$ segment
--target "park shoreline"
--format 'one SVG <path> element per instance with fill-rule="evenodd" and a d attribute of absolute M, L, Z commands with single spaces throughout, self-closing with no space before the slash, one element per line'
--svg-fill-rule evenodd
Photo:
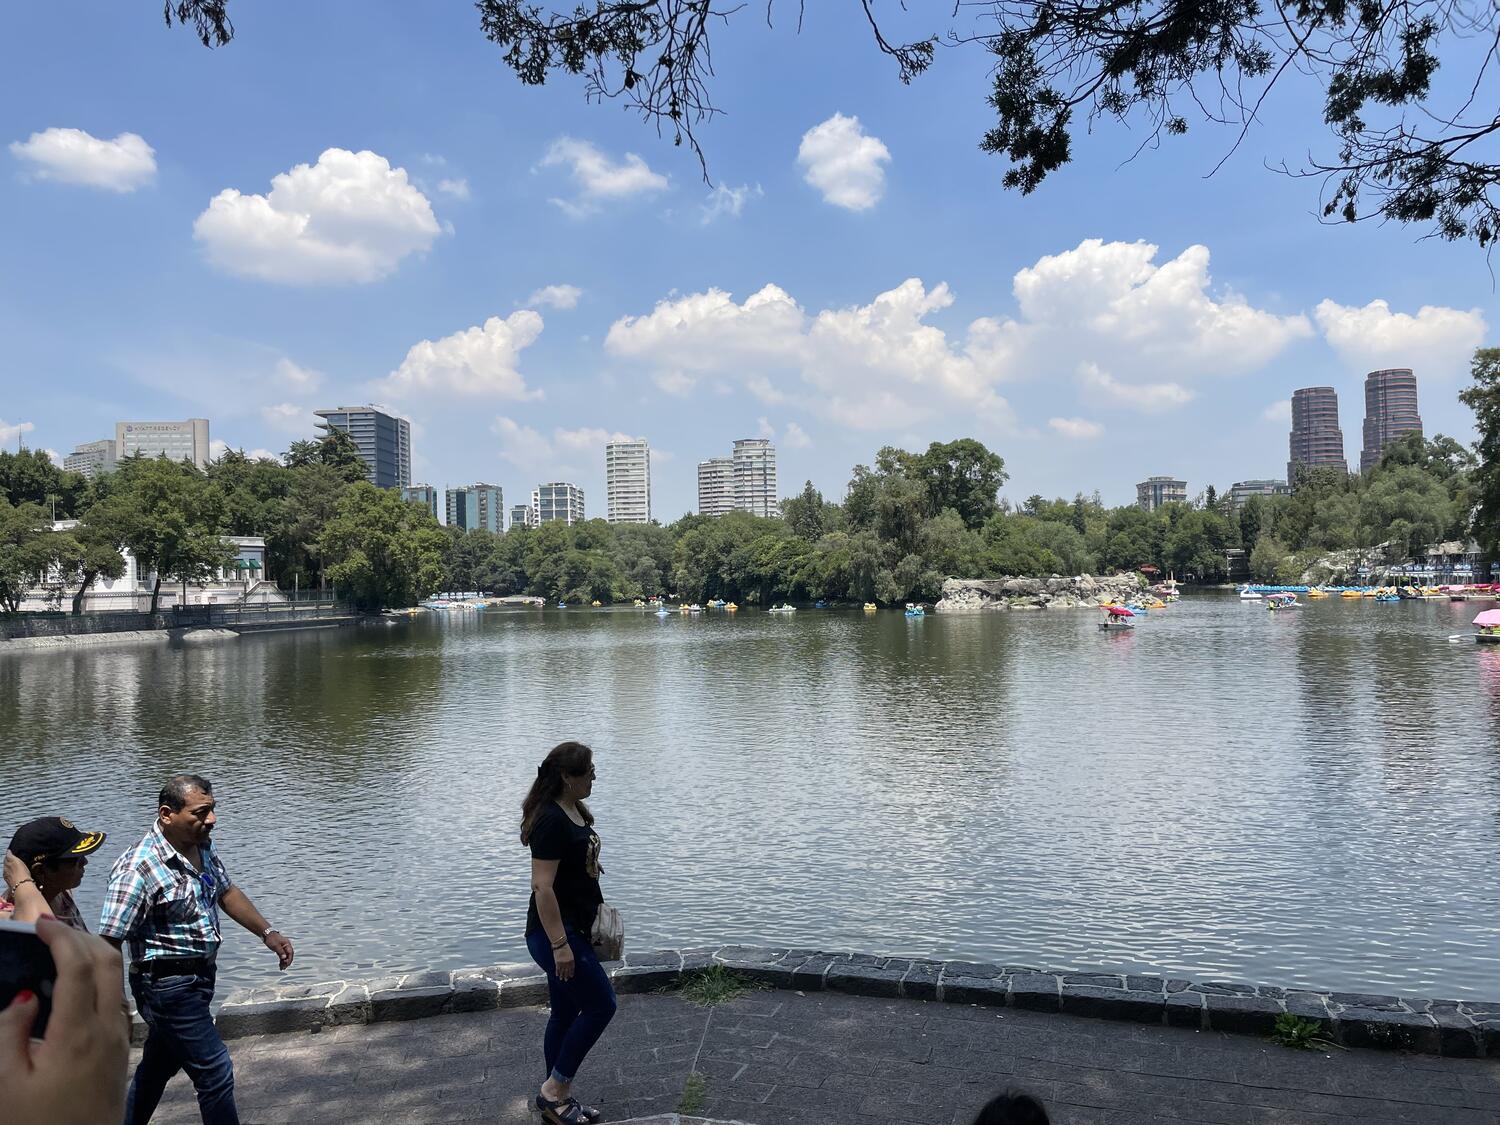
<path fill-rule="evenodd" d="M 726 945 L 628 954 L 624 961 L 605 965 L 618 993 L 669 991 L 682 983 L 686 973 L 719 965 L 770 988 L 804 992 L 825 990 L 872 997 L 913 999 L 1264 1036 L 1285 1013 L 1319 1024 L 1322 1036 L 1341 1046 L 1398 1050 L 1457 1058 L 1500 1058 L 1500 1003 L 1406 998 L 1396 996 L 1286 988 L 1221 981 L 1196 982 L 1165 974 L 1050 970 L 1028 966 L 932 960 L 803 949 Z M 546 1004 L 547 980 L 531 962 L 465 969 L 414 972 L 369 979 L 243 989 L 227 996 L 216 1017 L 226 1039 Z"/>

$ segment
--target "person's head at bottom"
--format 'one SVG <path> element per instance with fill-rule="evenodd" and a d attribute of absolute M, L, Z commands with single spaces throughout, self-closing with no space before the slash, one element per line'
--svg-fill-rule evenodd
<path fill-rule="evenodd" d="M 1018 1090 L 1008 1089 L 994 1098 L 981 1109 L 972 1125 L 1048 1125 L 1049 1119 L 1047 1113 L 1039 1100 Z"/>

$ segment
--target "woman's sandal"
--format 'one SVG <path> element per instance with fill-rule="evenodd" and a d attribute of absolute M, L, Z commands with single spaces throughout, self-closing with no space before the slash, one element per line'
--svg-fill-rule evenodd
<path fill-rule="evenodd" d="M 552 1125 L 592 1125 L 601 1119 L 602 1113 L 595 1108 L 582 1106 L 574 1097 L 556 1101 L 547 1100 L 539 1092 L 535 1099 L 535 1106 L 541 1113 L 544 1120 Z"/>

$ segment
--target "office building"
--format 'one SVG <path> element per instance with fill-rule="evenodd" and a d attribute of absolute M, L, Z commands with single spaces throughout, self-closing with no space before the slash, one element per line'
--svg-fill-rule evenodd
<path fill-rule="evenodd" d="M 117 460 L 140 453 L 149 457 L 165 456 L 170 459 L 188 462 L 201 470 L 206 468 L 210 457 L 209 421 L 205 419 L 198 418 L 181 421 L 155 422 L 117 422 L 115 440 Z"/>
<path fill-rule="evenodd" d="M 470 530 L 483 529 L 499 535 L 504 529 L 503 489 L 499 486 L 477 483 L 463 488 L 450 488 L 446 490 L 446 521 L 448 526 Z"/>
<path fill-rule="evenodd" d="M 649 523 L 651 519 L 651 470 L 649 446 L 645 439 L 607 442 L 605 449 L 607 502 L 606 517 L 610 523 Z"/>
<path fill-rule="evenodd" d="M 543 483 L 537 491 L 537 524 L 558 521 L 572 524 L 584 520 L 584 491 L 571 484 L 563 482 Z"/>
<path fill-rule="evenodd" d="M 64 470 L 82 475 L 88 479 L 92 479 L 102 473 L 112 472 L 116 465 L 117 443 L 115 439 L 103 439 L 98 441 L 90 442 L 79 445 L 64 458 Z"/>
<path fill-rule="evenodd" d="M 1292 425 L 1289 438 L 1289 459 L 1287 467 L 1287 482 L 1295 487 L 1300 469 L 1321 466 L 1335 466 L 1347 473 L 1342 432 L 1339 422 L 1337 391 L 1333 387 L 1319 386 L 1294 390 L 1292 397 Z"/>
<path fill-rule="evenodd" d="M 417 484 L 401 488 L 404 501 L 422 503 L 430 512 L 434 520 L 439 520 L 437 489 L 426 484 Z"/>
<path fill-rule="evenodd" d="M 530 528 L 536 526 L 536 510 L 529 505 L 522 504 L 511 507 L 510 528 L 514 529 L 518 527 Z"/>
<path fill-rule="evenodd" d="M 406 419 L 391 415 L 372 406 L 361 406 L 319 410 L 313 413 L 324 420 L 317 427 L 327 432 L 338 430 L 348 433 L 353 440 L 366 466 L 366 477 L 375 486 L 385 488 L 407 487 L 411 482 L 411 457 L 410 424 Z"/>
<path fill-rule="evenodd" d="M 730 458 L 713 458 L 698 464 L 698 510 L 700 514 L 718 517 L 735 509 L 734 481 L 734 461 Z"/>
<path fill-rule="evenodd" d="M 1168 476 L 1154 476 L 1137 484 L 1137 505 L 1147 511 L 1153 511 L 1165 504 L 1173 502 L 1187 503 L 1187 486 L 1185 481 Z"/>
<path fill-rule="evenodd" d="M 1265 479 L 1236 482 L 1232 485 L 1230 494 L 1233 510 L 1237 512 L 1243 508 L 1253 496 L 1269 497 L 1291 495 L 1291 490 L 1286 481 Z"/>
<path fill-rule="evenodd" d="M 777 485 L 776 449 L 768 439 L 736 439 L 733 450 L 735 508 L 763 517 L 780 517 Z"/>
<path fill-rule="evenodd" d="M 1375 370 L 1367 375 L 1365 385 L 1365 413 L 1360 470 L 1366 472 L 1377 464 L 1386 447 L 1410 433 L 1422 434 L 1422 422 L 1419 414 L 1416 381 L 1411 368 Z"/>

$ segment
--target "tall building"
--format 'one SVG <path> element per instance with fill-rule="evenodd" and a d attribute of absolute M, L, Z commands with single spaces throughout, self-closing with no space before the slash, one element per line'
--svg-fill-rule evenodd
<path fill-rule="evenodd" d="M 117 422 L 115 440 L 117 460 L 139 453 L 152 457 L 164 455 L 171 459 L 188 462 L 200 469 L 205 469 L 210 458 L 209 422 L 205 419 L 198 418 L 172 422 Z"/>
<path fill-rule="evenodd" d="M 1153 511 L 1167 503 L 1174 502 L 1187 503 L 1187 486 L 1185 481 L 1168 476 L 1154 476 L 1136 485 L 1138 506 L 1147 511 Z"/>
<path fill-rule="evenodd" d="M 651 470 L 649 446 L 645 439 L 608 442 L 605 449 L 607 495 L 607 520 L 612 523 L 649 523 L 651 519 Z"/>
<path fill-rule="evenodd" d="M 560 521 L 570 524 L 584 521 L 584 491 L 571 484 L 563 482 L 543 483 L 537 491 L 537 524 Z"/>
<path fill-rule="evenodd" d="M 511 530 L 520 527 L 536 527 L 536 511 L 534 507 L 525 504 L 513 505 L 511 510 L 510 523 Z"/>
<path fill-rule="evenodd" d="M 403 501 L 422 503 L 430 512 L 434 520 L 439 519 L 437 490 L 433 486 L 425 484 L 418 484 L 405 487 L 401 490 Z"/>
<path fill-rule="evenodd" d="M 1409 433 L 1422 433 L 1422 423 L 1418 410 L 1417 387 L 1413 371 L 1408 368 L 1375 370 L 1367 375 L 1365 385 L 1365 413 L 1360 470 L 1366 472 L 1377 464 L 1385 448 Z"/>
<path fill-rule="evenodd" d="M 1287 482 L 1295 487 L 1300 467 L 1335 466 L 1347 472 L 1342 433 L 1339 422 L 1337 393 L 1333 387 L 1319 386 L 1297 389 L 1292 394 L 1292 426 L 1289 438 L 1289 459 L 1287 467 Z"/>
<path fill-rule="evenodd" d="M 64 459 L 64 470 L 81 474 L 86 478 L 91 479 L 102 473 L 112 472 L 116 465 L 117 449 L 117 441 L 113 439 L 102 440 L 80 444 Z"/>
<path fill-rule="evenodd" d="M 500 486 L 477 483 L 463 488 L 450 488 L 446 490 L 446 521 L 448 526 L 469 530 L 482 529 L 498 534 L 504 530 L 503 490 Z"/>
<path fill-rule="evenodd" d="M 718 517 L 735 509 L 734 478 L 734 461 L 730 458 L 713 458 L 698 464 L 698 510 L 700 514 Z"/>
<path fill-rule="evenodd" d="M 366 478 L 380 488 L 399 488 L 411 484 L 410 449 L 410 423 L 405 419 L 391 415 L 372 406 L 316 410 L 314 413 L 324 420 L 317 427 L 327 432 L 338 430 L 348 433 L 355 443 L 366 466 Z"/>
<path fill-rule="evenodd" d="M 1255 496 L 1271 497 L 1291 494 L 1291 489 L 1285 481 L 1265 479 L 1236 482 L 1231 486 L 1231 502 L 1234 511 L 1239 511 Z"/>
<path fill-rule="evenodd" d="M 776 450 L 769 440 L 761 438 L 735 440 L 733 451 L 735 508 L 763 517 L 776 517 L 780 515 L 776 465 Z"/>

